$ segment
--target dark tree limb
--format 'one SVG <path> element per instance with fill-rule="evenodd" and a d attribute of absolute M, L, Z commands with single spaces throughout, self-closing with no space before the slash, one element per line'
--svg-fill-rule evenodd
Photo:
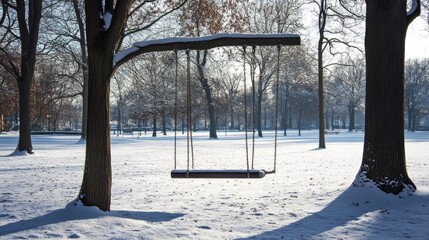
<path fill-rule="evenodd" d="M 416 18 L 420 15 L 421 11 L 421 4 L 420 0 L 413 0 L 412 7 L 411 6 L 410 12 L 407 13 L 407 19 L 406 17 L 407 25 L 407 26 Z"/>
<path fill-rule="evenodd" d="M 145 53 L 180 50 L 205 50 L 213 48 L 233 46 L 266 46 L 289 45 L 300 45 L 300 36 L 295 34 L 216 34 L 211 36 L 190 38 L 170 38 L 136 43 L 130 48 L 121 51 L 116 54 L 114 61 L 115 68 L 116 68 L 137 56 Z"/>

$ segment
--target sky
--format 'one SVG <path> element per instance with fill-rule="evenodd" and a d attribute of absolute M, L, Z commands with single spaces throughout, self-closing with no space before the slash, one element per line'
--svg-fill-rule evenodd
<path fill-rule="evenodd" d="M 416 18 L 410 25 L 408 29 L 406 41 L 406 50 L 405 57 L 406 59 L 411 58 L 429 58 L 429 30 L 428 32 L 429 27 L 425 26 L 428 24 L 421 18 Z"/>

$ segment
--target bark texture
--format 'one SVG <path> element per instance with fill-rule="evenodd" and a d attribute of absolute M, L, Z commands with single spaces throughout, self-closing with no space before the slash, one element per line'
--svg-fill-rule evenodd
<path fill-rule="evenodd" d="M 110 211 L 111 197 L 112 174 L 111 165 L 110 134 L 110 104 L 109 98 L 110 90 L 110 79 L 114 72 L 113 61 L 114 52 L 124 30 L 127 17 L 131 2 L 130 0 L 118 1 L 113 9 L 114 2 L 110 0 L 106 0 L 104 9 L 101 1 L 85 0 L 86 31 L 88 50 L 88 110 L 87 133 L 86 155 L 83 179 L 79 195 L 80 200 L 87 206 L 95 206 L 104 211 Z M 107 13 L 112 13 L 113 17 L 110 26 L 106 29 L 100 15 Z"/>
<path fill-rule="evenodd" d="M 405 188 L 415 190 L 415 186 L 407 174 L 405 158 L 404 137 L 404 60 L 406 31 L 409 20 L 406 13 L 406 1 L 367 0 L 366 31 L 365 41 L 366 57 L 366 98 L 365 121 L 365 134 L 363 158 L 361 167 L 355 182 L 371 180 L 384 192 L 398 194 Z"/>

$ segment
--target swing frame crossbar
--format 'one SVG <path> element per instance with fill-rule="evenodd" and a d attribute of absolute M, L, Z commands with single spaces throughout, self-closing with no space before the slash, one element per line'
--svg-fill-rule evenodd
<path fill-rule="evenodd" d="M 189 170 L 183 169 L 175 169 L 171 171 L 171 178 L 185 178 L 183 179 L 190 178 L 231 178 L 263 178 L 266 174 L 266 170 L 252 169 L 247 170 L 245 169 L 241 170 L 241 169 L 214 170 L 212 169 L 194 170 L 196 169 Z"/>

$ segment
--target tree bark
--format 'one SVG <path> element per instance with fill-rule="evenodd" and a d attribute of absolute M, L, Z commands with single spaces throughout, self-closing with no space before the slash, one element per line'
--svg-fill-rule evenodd
<path fill-rule="evenodd" d="M 10 68 L 14 69 L 13 75 L 15 75 L 18 83 L 19 99 L 19 122 L 20 126 L 19 131 L 19 137 L 17 149 L 19 151 L 26 151 L 31 154 L 33 152 L 31 138 L 31 119 L 30 115 L 31 107 L 31 89 L 34 73 L 36 58 L 36 52 L 39 35 L 39 30 L 42 7 L 42 0 L 38 0 L 28 3 L 28 14 L 26 11 L 27 7 L 25 1 L 16 1 L 16 13 L 18 20 L 21 50 L 20 69 L 20 73 L 18 73 L 17 66 L 14 65 Z"/>
<path fill-rule="evenodd" d="M 216 118 L 214 102 L 213 101 L 210 86 L 208 83 L 208 79 L 205 78 L 204 69 L 207 59 L 207 50 L 204 50 L 203 56 L 201 60 L 200 51 L 197 51 L 197 65 L 199 76 L 199 80 L 202 86 L 205 93 L 206 100 L 208 109 L 210 125 L 209 133 L 209 137 L 212 139 L 217 139 L 217 129 Z"/>
<path fill-rule="evenodd" d="M 98 48 L 89 48 L 89 72 L 88 119 L 86 153 L 84 174 L 80 194 L 81 201 L 87 206 L 96 206 L 104 211 L 109 211 L 111 202 L 111 186 L 112 182 L 111 165 L 110 133 L 109 124 L 109 107 L 110 79 L 112 72 L 107 70 L 112 68 L 112 62 L 104 59 L 112 59 L 113 53 L 105 52 L 103 46 Z"/>
<path fill-rule="evenodd" d="M 352 132 L 354 130 L 355 126 L 355 111 L 354 104 L 350 104 L 349 107 L 349 127 L 348 132 Z"/>
<path fill-rule="evenodd" d="M 325 140 L 324 109 L 324 95 L 323 64 L 323 42 L 325 39 L 324 33 L 326 24 L 326 19 L 327 15 L 325 10 L 326 10 L 326 0 L 321 0 L 321 3 L 319 15 L 319 29 L 318 52 L 318 98 L 319 106 L 318 110 L 319 116 L 319 148 L 323 149 L 326 148 Z"/>
<path fill-rule="evenodd" d="M 22 72 L 24 75 L 21 76 L 18 81 L 19 97 L 19 117 L 20 115 L 19 122 L 19 137 L 17 151 L 26 151 L 31 154 L 33 153 L 31 137 L 31 119 L 30 115 L 31 107 L 31 100 L 30 102 L 31 95 L 31 91 L 32 79 L 26 73 Z"/>
<path fill-rule="evenodd" d="M 262 88 L 261 83 L 262 85 L 262 80 L 258 81 L 258 91 L 256 95 L 257 95 L 256 115 L 256 126 L 258 133 L 258 137 L 263 137 L 262 128 L 262 101 L 263 95 Z"/>
<path fill-rule="evenodd" d="M 397 194 L 406 189 L 413 191 L 417 188 L 408 176 L 406 168 L 404 141 L 404 60 L 406 31 L 409 20 L 406 14 L 406 1 L 367 0 L 366 29 L 365 43 L 366 55 L 366 97 L 365 120 L 365 133 L 363 157 L 361 166 L 355 183 L 360 184 L 368 179 L 373 181 L 383 192 Z"/>
<path fill-rule="evenodd" d="M 113 62 L 113 57 L 115 49 L 124 31 L 129 9 L 131 4 L 131 0 L 116 1 L 115 9 L 113 9 L 113 1 L 106 1 L 105 9 L 102 8 L 101 1 L 85 0 L 86 32 L 88 47 L 88 112 L 86 152 L 84 172 L 79 198 L 85 206 L 95 206 L 104 211 L 110 211 L 112 176 L 111 164 L 109 107 L 110 81 L 114 71 Z M 108 12 L 115 14 L 108 29 L 104 29 L 104 23 L 99 15 Z"/>
<path fill-rule="evenodd" d="M 157 118 L 155 112 L 153 115 L 153 126 L 152 137 L 157 137 Z"/>

